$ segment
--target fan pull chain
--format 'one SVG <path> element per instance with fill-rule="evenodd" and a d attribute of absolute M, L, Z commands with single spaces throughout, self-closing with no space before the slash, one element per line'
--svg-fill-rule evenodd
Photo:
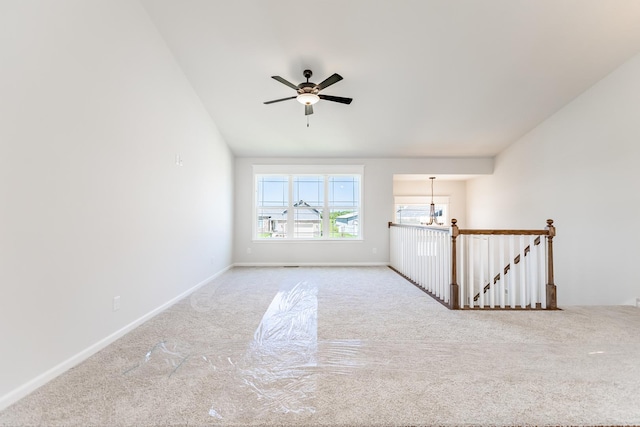
<path fill-rule="evenodd" d="M 309 127 L 309 117 L 307 114 L 307 127 Z"/>

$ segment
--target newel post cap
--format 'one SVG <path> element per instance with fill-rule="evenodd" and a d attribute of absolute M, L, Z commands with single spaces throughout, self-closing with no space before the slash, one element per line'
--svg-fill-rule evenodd
<path fill-rule="evenodd" d="M 549 237 L 554 237 L 556 234 L 556 230 L 554 225 L 553 224 L 553 219 L 547 219 L 547 227 L 546 227 L 549 232 Z"/>

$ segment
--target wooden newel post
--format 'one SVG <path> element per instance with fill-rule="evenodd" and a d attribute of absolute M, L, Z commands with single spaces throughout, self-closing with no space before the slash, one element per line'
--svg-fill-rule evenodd
<path fill-rule="evenodd" d="M 556 287 L 554 281 L 553 252 L 553 238 L 556 234 L 556 230 L 553 224 L 553 220 L 548 218 L 546 230 L 548 230 L 547 241 L 547 269 L 546 300 L 546 309 L 557 309 L 557 302 Z"/>
<path fill-rule="evenodd" d="M 459 230 L 457 225 L 457 219 L 451 219 L 451 237 L 452 241 L 451 250 L 451 275 L 450 294 L 450 298 L 449 305 L 450 309 L 460 309 L 459 300 L 459 286 L 457 283 L 457 260 L 456 239 L 459 234 Z"/>

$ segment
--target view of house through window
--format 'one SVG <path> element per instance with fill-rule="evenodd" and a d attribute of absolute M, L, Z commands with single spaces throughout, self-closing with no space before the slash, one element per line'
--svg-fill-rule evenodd
<path fill-rule="evenodd" d="M 282 175 L 256 174 L 256 239 L 349 239 L 360 238 L 361 175 Z"/>
<path fill-rule="evenodd" d="M 396 199 L 395 210 L 395 222 L 399 224 L 420 225 L 426 225 L 430 218 L 430 203 L 426 203 L 417 199 L 413 202 L 407 197 L 403 197 L 405 203 L 399 203 Z M 448 226 L 449 216 L 448 212 L 449 208 L 448 197 L 437 197 L 441 200 L 434 200 L 436 220 L 444 226 Z"/>

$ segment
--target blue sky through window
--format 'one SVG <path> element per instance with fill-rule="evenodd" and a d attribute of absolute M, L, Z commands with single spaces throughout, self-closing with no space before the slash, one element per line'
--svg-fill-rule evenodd
<path fill-rule="evenodd" d="M 360 178 L 356 176 L 329 176 L 327 181 L 328 189 L 328 205 L 334 207 L 358 207 L 360 199 Z M 257 187 L 258 194 L 257 205 L 266 207 L 271 206 L 288 206 L 289 176 L 262 176 L 258 178 Z M 293 186 L 293 203 L 297 203 L 301 200 L 312 206 L 324 206 L 324 194 L 325 176 L 294 176 L 292 180 Z"/>
<path fill-rule="evenodd" d="M 288 176 L 263 176 L 258 179 L 257 187 L 258 185 L 258 206 L 281 206 L 285 207 L 288 206 Z"/>
<path fill-rule="evenodd" d="M 302 201 L 312 206 L 322 206 L 324 202 L 324 176 L 296 176 L 294 179 L 294 204 Z"/>
<path fill-rule="evenodd" d="M 353 176 L 331 176 L 329 179 L 329 206 L 357 207 L 359 204 L 360 197 L 359 192 L 360 187 L 359 182 L 359 177 Z"/>

